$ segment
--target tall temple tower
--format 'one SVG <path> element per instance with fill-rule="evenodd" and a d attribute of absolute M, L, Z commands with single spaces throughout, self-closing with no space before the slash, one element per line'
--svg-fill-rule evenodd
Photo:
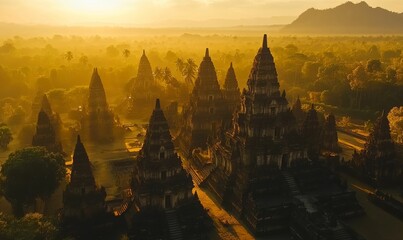
<path fill-rule="evenodd" d="M 192 150 L 199 147 L 203 149 L 207 148 L 208 137 L 213 137 L 217 130 L 221 125 L 226 113 L 226 106 L 224 98 L 217 79 L 216 70 L 209 54 L 209 49 L 207 48 L 203 59 L 199 67 L 198 74 L 191 96 L 189 104 L 184 111 L 184 126 L 181 130 L 180 139 L 180 147 L 184 153 L 190 154 Z"/>
<path fill-rule="evenodd" d="M 264 34 L 263 43 L 256 56 L 247 83 L 247 89 L 243 90 L 241 97 L 241 107 L 234 120 L 232 129 L 226 133 L 226 139 L 209 146 L 212 157 L 216 167 L 207 179 L 206 184 L 212 192 L 216 194 L 219 200 L 227 207 L 244 218 L 255 231 L 266 231 L 269 225 L 273 228 L 280 227 L 282 219 L 274 220 L 278 214 L 289 210 L 284 206 L 275 214 L 274 205 L 270 207 L 271 199 L 284 194 L 280 183 L 282 179 L 280 169 L 287 169 L 299 160 L 307 158 L 307 152 L 297 132 L 295 119 L 290 109 L 284 92 L 280 93 L 276 70 L 273 57 L 267 45 L 267 36 Z M 282 216 L 287 216 L 286 212 Z"/>
<path fill-rule="evenodd" d="M 302 106 L 301 101 L 299 97 L 299 95 L 297 99 L 295 102 L 292 107 L 292 111 L 294 116 L 295 116 L 297 123 L 300 126 L 302 126 L 302 124 L 306 117 L 306 113 L 302 110 Z"/>
<path fill-rule="evenodd" d="M 64 221 L 74 224 L 79 224 L 80 222 L 84 222 L 94 220 L 105 215 L 106 211 L 105 203 L 106 193 L 104 188 L 96 185 L 87 153 L 81 141 L 80 137 L 78 135 L 73 157 L 73 162 L 70 180 L 63 194 L 63 207 L 62 216 Z"/>
<path fill-rule="evenodd" d="M 51 110 L 48 109 L 46 113 L 45 109 L 41 109 L 38 115 L 38 118 L 36 128 L 36 132 L 34 136 L 33 135 L 32 144 L 34 146 L 42 146 L 46 148 L 49 152 L 54 152 L 61 153 L 63 152 L 61 143 L 56 133 L 54 124 L 53 124 L 47 112 L 50 112 L 51 114 Z"/>
<path fill-rule="evenodd" d="M 87 137 L 92 141 L 97 142 L 111 142 L 114 138 L 114 129 L 115 125 L 114 116 L 110 109 L 108 105 L 104 88 L 96 67 L 93 72 L 89 87 L 89 94 L 87 111 L 85 115 L 82 120 L 82 130 Z"/>
<path fill-rule="evenodd" d="M 308 148 L 308 154 L 311 159 L 317 159 L 319 155 L 320 150 L 321 134 L 321 129 L 322 129 L 320 125 L 317 112 L 315 109 L 314 105 L 312 104 L 310 109 L 307 114 L 302 126 L 301 132 L 304 137 L 306 144 Z"/>
<path fill-rule="evenodd" d="M 155 81 L 151 65 L 149 60 L 146 54 L 144 49 L 140 60 L 137 75 L 133 80 L 133 84 L 129 98 L 128 109 L 130 115 L 133 116 L 134 113 L 136 116 L 145 114 L 149 115 L 152 110 L 155 98 L 157 98 L 161 90 L 159 86 Z"/>
<path fill-rule="evenodd" d="M 225 124 L 229 127 L 231 124 L 234 111 L 238 109 L 239 108 L 240 98 L 240 91 L 238 85 L 238 83 L 233 65 L 232 62 L 227 72 L 224 84 L 223 93 L 226 104 L 228 108 L 227 111 L 227 115 L 228 115 L 225 120 Z"/>
<path fill-rule="evenodd" d="M 161 108 L 159 99 L 157 99 L 153 112 L 150 119 L 143 146 L 137 158 L 132 181 L 133 204 L 132 209 L 135 213 L 131 224 L 134 228 L 134 233 L 141 239 L 156 239 L 156 234 L 160 238 L 167 239 L 166 234 L 162 231 L 165 227 L 172 237 L 170 226 L 179 220 L 181 226 L 186 226 L 185 230 L 180 230 L 175 234 L 191 239 L 189 236 L 203 230 L 203 221 L 198 221 L 203 219 L 205 214 L 196 194 L 192 194 L 193 183 L 190 175 L 183 169 L 180 157 L 174 150 L 174 146 L 167 121 Z M 151 218 L 156 226 L 151 226 L 146 224 Z M 139 228 L 147 229 L 147 231 L 143 231 Z M 150 234 L 147 237 L 142 234 Z M 155 238 L 149 237 L 153 234 Z M 158 226 L 159 230 L 154 228 Z"/>
<path fill-rule="evenodd" d="M 387 117 L 387 113 L 383 112 L 381 116 L 377 119 L 365 145 L 363 149 L 360 154 L 355 156 L 361 159 L 352 159 L 356 162 L 360 162 L 364 164 L 363 168 L 367 175 L 374 181 L 381 184 L 389 181 L 396 177 L 396 156 L 394 143 L 392 139 L 391 140 L 389 121 Z"/>
<path fill-rule="evenodd" d="M 341 151 L 341 149 L 338 143 L 338 136 L 336 126 L 335 116 L 333 114 L 329 114 L 325 119 L 325 120 L 322 132 L 321 150 L 325 152 L 336 153 L 342 152 Z"/>

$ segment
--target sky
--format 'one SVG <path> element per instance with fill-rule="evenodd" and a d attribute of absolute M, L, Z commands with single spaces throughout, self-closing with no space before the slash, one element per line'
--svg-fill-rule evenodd
<path fill-rule="evenodd" d="M 267 24 L 285 23 L 294 19 L 305 10 L 312 7 L 319 9 L 332 8 L 347 1 L 344 0 L 223 0 L 0 0 L 0 22 L 4 22 L 28 24 L 65 25 L 82 25 L 135 26 L 165 25 L 193 24 L 189 21 L 206 21 L 210 19 L 266 19 L 280 16 L 289 18 L 278 18 L 272 22 L 267 19 Z M 395 12 L 403 12 L 402 0 L 366 0 L 371 7 L 382 7 Z"/>

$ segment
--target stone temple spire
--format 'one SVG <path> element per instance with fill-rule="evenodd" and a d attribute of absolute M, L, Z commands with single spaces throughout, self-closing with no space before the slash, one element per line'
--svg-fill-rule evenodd
<path fill-rule="evenodd" d="M 308 151 L 309 157 L 314 158 L 316 158 L 319 153 L 320 147 L 319 149 L 320 139 L 321 129 L 317 113 L 313 104 L 312 103 L 311 108 L 308 112 L 304 122 L 303 123 L 301 132 L 305 139 L 308 146 Z"/>
<path fill-rule="evenodd" d="M 54 114 L 53 113 L 50 103 L 46 94 L 44 94 L 42 99 L 41 106 L 42 110 L 50 117 Z"/>
<path fill-rule="evenodd" d="M 326 117 L 325 122 L 323 127 L 322 136 L 322 150 L 325 151 L 330 152 L 337 153 L 341 151 L 341 149 L 338 143 L 338 136 L 336 126 L 335 116 L 332 114 L 330 114 Z"/>
<path fill-rule="evenodd" d="M 227 72 L 224 84 L 224 89 L 227 90 L 235 90 L 239 92 L 238 81 L 237 81 L 235 73 L 232 62 L 231 62 L 230 66 Z"/>
<path fill-rule="evenodd" d="M 49 152 L 56 152 L 61 153 L 62 151 L 62 146 L 60 142 L 57 138 L 55 130 L 55 125 L 54 127 L 50 118 L 46 112 L 42 109 L 41 110 L 38 115 L 38 118 L 36 128 L 36 132 L 34 136 L 33 135 L 32 144 L 34 146 L 42 146 L 46 148 Z"/>
<path fill-rule="evenodd" d="M 210 56 L 208 47 L 206 50 L 205 55 L 199 67 L 198 76 L 195 82 L 195 86 L 194 91 L 203 89 L 213 91 L 218 91 L 220 88 L 217 78 L 216 71 L 213 63 Z"/>
<path fill-rule="evenodd" d="M 277 76 L 277 73 L 273 57 L 269 48 L 267 44 L 267 35 L 264 35 L 263 42 L 262 46 L 255 57 L 252 69 L 249 76 L 247 83 L 249 91 L 253 93 L 267 94 L 268 95 L 277 94 L 279 91 L 279 84 Z"/>
<path fill-rule="evenodd" d="M 170 133 L 168 123 L 161 108 L 159 99 L 157 99 L 155 106 L 150 119 L 142 150 L 142 154 L 146 157 L 151 161 L 160 161 L 169 156 L 172 156 L 174 152 L 174 145 L 172 141 L 172 137 Z M 162 159 L 161 158 L 162 155 L 164 155 Z"/>
<path fill-rule="evenodd" d="M 63 206 L 62 217 L 65 222 L 75 225 L 79 230 L 81 227 L 81 221 L 95 220 L 99 217 L 105 217 L 106 211 L 105 203 L 106 193 L 104 188 L 96 185 L 91 166 L 88 156 L 83 144 L 82 144 L 80 136 L 77 136 L 77 142 L 74 150 L 72 170 L 70 180 L 63 194 Z M 88 231 L 88 228 L 84 229 Z"/>
<path fill-rule="evenodd" d="M 370 177 L 381 183 L 385 181 L 394 177 L 397 172 L 396 167 L 396 155 L 394 143 L 392 139 L 391 140 L 389 121 L 385 112 L 383 112 L 381 116 L 377 119 L 365 145 L 364 144 L 364 149 L 361 153 L 360 160 L 364 163 Z"/>
<path fill-rule="evenodd" d="M 133 190 L 136 194 L 135 198 L 141 199 L 137 203 L 140 208 L 144 207 L 146 201 L 141 200 L 143 193 L 147 193 L 153 199 L 166 199 L 165 203 L 152 200 L 150 204 L 165 208 L 171 208 L 179 204 L 179 198 L 188 198 L 192 196 L 191 191 L 193 184 L 190 177 L 186 173 L 182 167 L 180 157 L 175 153 L 174 146 L 167 121 L 161 108 L 159 99 L 157 99 L 153 112 L 150 119 L 143 146 L 137 158 L 137 164 L 135 167 L 132 184 Z M 183 193 L 180 197 L 176 195 Z M 147 186 L 153 186 L 149 189 Z"/>
<path fill-rule="evenodd" d="M 146 87 L 150 86 L 154 82 L 154 78 L 151 65 L 145 53 L 145 50 L 143 50 L 143 53 L 140 59 L 138 70 L 137 77 L 135 81 L 135 86 L 139 86 Z"/>
<path fill-rule="evenodd" d="M 108 107 L 105 91 L 100 76 L 99 76 L 97 68 L 96 67 L 93 71 L 92 77 L 90 82 L 89 89 L 88 109 L 90 113 L 94 112 L 107 111 Z"/>
<path fill-rule="evenodd" d="M 86 150 L 83 144 L 79 135 L 78 134 L 73 156 L 73 161 L 71 177 L 70 185 L 72 186 L 95 187 L 95 180 L 92 171 L 91 164 L 88 157 Z"/>

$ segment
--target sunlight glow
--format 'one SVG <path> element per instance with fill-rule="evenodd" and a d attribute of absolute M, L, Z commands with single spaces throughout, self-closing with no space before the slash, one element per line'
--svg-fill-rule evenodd
<path fill-rule="evenodd" d="M 66 7 L 73 11 L 77 13 L 86 13 L 99 14 L 103 14 L 107 12 L 110 12 L 122 10 L 123 6 L 122 1 L 118 0 L 68 0 L 70 1 L 65 1 Z"/>

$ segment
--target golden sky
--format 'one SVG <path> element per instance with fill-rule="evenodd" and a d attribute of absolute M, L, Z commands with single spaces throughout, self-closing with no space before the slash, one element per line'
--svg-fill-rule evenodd
<path fill-rule="evenodd" d="M 8 22 L 30 24 L 71 25 L 111 25 L 140 26 L 176 24 L 181 20 L 202 21 L 210 19 L 236 19 L 269 18 L 275 16 L 290 16 L 295 17 L 310 7 L 321 9 L 333 7 L 345 2 L 347 0 L 224 0 L 0 0 L 0 22 Z M 366 0 L 369 5 L 375 7 L 379 6 L 395 12 L 403 12 L 403 7 L 402 0 Z M 352 1 L 356 3 L 359 1 Z"/>

